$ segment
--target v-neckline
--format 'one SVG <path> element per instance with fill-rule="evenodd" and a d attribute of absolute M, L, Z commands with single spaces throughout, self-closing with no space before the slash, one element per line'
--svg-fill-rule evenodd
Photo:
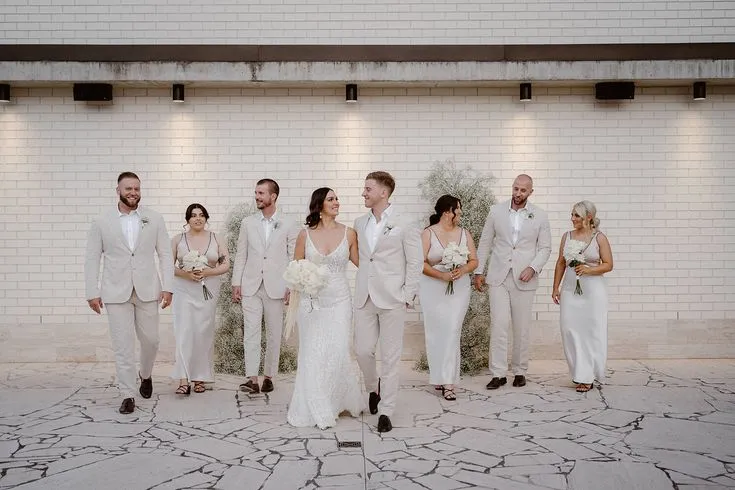
<path fill-rule="evenodd" d="M 322 257 L 327 258 L 334 254 L 342 245 L 346 238 L 346 231 L 347 227 L 345 225 L 344 230 L 344 235 L 342 239 L 338 244 L 332 251 L 327 254 L 321 252 L 313 241 L 308 230 L 307 231 L 307 237 L 312 246 L 317 253 Z"/>
<path fill-rule="evenodd" d="M 430 228 L 430 230 L 435 237 L 440 246 L 444 249 L 446 249 L 446 246 L 442 243 L 434 229 Z M 457 243 L 461 243 L 462 239 L 462 236 L 463 232 L 461 227 L 459 227 L 460 231 L 460 235 L 459 239 Z M 452 243 L 451 241 L 448 243 Z"/>

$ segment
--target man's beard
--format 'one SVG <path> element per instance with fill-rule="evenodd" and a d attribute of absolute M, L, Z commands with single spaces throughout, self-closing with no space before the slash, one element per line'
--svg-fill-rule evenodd
<path fill-rule="evenodd" d="M 127 198 L 122 195 L 120 195 L 120 201 L 126 206 L 131 209 L 136 209 L 139 203 L 140 199 L 139 197 L 138 200 L 133 203 L 130 199 Z"/>
<path fill-rule="evenodd" d="M 521 207 L 525 205 L 527 201 L 528 198 L 523 199 L 519 201 L 518 199 L 514 198 L 513 197 L 513 201 L 515 205 Z"/>

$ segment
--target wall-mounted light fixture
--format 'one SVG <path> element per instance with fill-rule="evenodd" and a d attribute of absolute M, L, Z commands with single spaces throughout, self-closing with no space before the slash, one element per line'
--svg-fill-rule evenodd
<path fill-rule="evenodd" d="M 700 81 L 693 84 L 693 100 L 706 100 L 706 82 Z"/>
<path fill-rule="evenodd" d="M 0 84 L 0 103 L 9 103 L 10 101 L 10 85 L 8 84 Z"/>
<path fill-rule="evenodd" d="M 347 84 L 346 87 L 346 102 L 351 103 L 356 103 L 357 101 L 358 96 L 357 91 L 357 85 L 355 84 Z"/>
<path fill-rule="evenodd" d="M 532 99 L 532 88 L 531 83 L 521 83 L 520 86 L 520 100 L 523 101 L 531 101 Z"/>
<path fill-rule="evenodd" d="M 173 101 L 177 103 L 183 103 L 185 100 L 185 88 L 183 84 L 174 84 L 172 94 Z"/>

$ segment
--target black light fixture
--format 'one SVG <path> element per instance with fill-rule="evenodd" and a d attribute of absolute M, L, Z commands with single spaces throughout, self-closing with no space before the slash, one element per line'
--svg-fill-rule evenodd
<path fill-rule="evenodd" d="M 693 84 L 693 100 L 706 100 L 706 82 L 700 81 Z"/>
<path fill-rule="evenodd" d="M 347 84 L 346 87 L 346 102 L 351 103 L 356 103 L 357 101 L 358 96 L 357 91 L 357 85 L 355 84 Z"/>
<path fill-rule="evenodd" d="M 532 99 L 532 90 L 531 83 L 521 83 L 520 86 L 520 101 L 531 101 Z"/>
<path fill-rule="evenodd" d="M 0 103 L 9 103 L 10 101 L 10 85 L 8 84 L 0 84 Z"/>
<path fill-rule="evenodd" d="M 185 99 L 185 89 L 183 84 L 174 84 L 173 87 L 173 101 L 179 103 L 183 103 Z"/>

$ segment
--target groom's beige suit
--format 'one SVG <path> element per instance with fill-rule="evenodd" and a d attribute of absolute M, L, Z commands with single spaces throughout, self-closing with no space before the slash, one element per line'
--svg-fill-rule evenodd
<path fill-rule="evenodd" d="M 264 375 L 269 376 L 277 374 L 284 317 L 284 298 L 287 290 L 287 286 L 283 276 L 289 262 L 293 259 L 296 239 L 300 229 L 295 219 L 276 212 L 268 221 L 261 212 L 257 212 L 243 219 L 240 230 L 232 277 L 232 286 L 240 286 L 241 290 L 244 321 L 244 345 L 246 377 L 258 376 L 261 358 L 261 325 L 264 317 L 266 328 L 266 352 L 264 364 Z"/>
<path fill-rule="evenodd" d="M 513 328 L 513 345 L 511 367 L 514 375 L 525 375 L 528 367 L 529 336 L 533 301 L 539 281 L 539 275 L 550 256 L 551 246 L 550 226 L 546 212 L 530 203 L 517 212 L 511 211 L 511 201 L 506 201 L 492 206 L 483 229 L 478 248 L 479 267 L 474 273 L 483 275 L 490 255 L 490 264 L 486 279 L 490 289 L 489 295 L 491 312 L 490 367 L 492 377 L 504 377 L 508 368 L 507 355 L 509 326 Z M 530 281 L 524 283 L 519 277 L 526 267 L 530 267 L 536 272 Z"/>
<path fill-rule="evenodd" d="M 115 357 L 119 388 L 124 398 L 134 398 L 138 374 L 135 368 L 135 340 L 136 334 L 140 343 L 140 375 L 145 379 L 150 378 L 159 343 L 158 301 L 161 291 L 173 292 L 174 267 L 171 246 L 163 218 L 157 212 L 139 205 L 135 245 L 131 247 L 123 230 L 122 217 L 117 207 L 112 208 L 93 221 L 88 236 L 85 265 L 86 299 L 101 298 L 108 313 L 111 339 Z M 162 272 L 160 279 L 155 260 L 157 254 Z M 101 258 L 103 262 L 101 282 L 99 278 Z"/>
<path fill-rule="evenodd" d="M 405 315 L 407 305 L 413 305 L 417 292 L 419 278 L 422 271 L 423 261 L 419 230 L 406 219 L 405 220 L 392 205 L 382 215 L 380 223 L 371 222 L 374 218 L 371 212 L 357 219 L 354 226 L 358 236 L 359 262 L 355 290 L 355 349 L 358 362 L 363 373 L 365 384 L 368 391 L 378 391 L 378 379 L 375 352 L 379 341 L 381 352 L 381 375 L 379 415 L 393 416 L 399 384 L 398 370 L 402 351 Z M 374 236 L 367 236 L 371 230 Z"/>

